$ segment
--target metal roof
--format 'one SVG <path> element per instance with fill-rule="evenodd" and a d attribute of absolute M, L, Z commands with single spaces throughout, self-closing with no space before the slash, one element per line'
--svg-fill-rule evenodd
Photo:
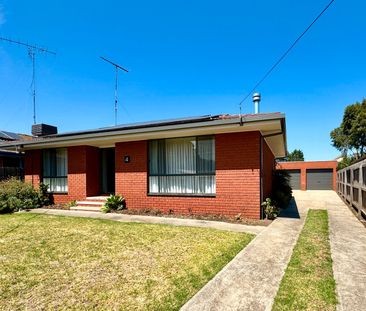
<path fill-rule="evenodd" d="M 191 117 L 171 119 L 143 122 L 132 123 L 100 128 L 88 130 L 76 131 L 68 132 L 57 134 L 43 136 L 44 138 L 72 136 L 75 135 L 95 133 L 108 132 L 122 130 L 126 130 L 142 128 L 146 128 L 165 125 L 184 124 L 191 123 L 207 121 L 217 119 L 219 118 L 219 115 L 212 116 L 210 115 L 204 115 L 206 116 Z"/>
<path fill-rule="evenodd" d="M 139 140 L 145 140 L 172 137 L 178 137 L 184 135 L 205 135 L 218 133 L 227 131 L 236 132 L 249 130 L 252 131 L 261 131 L 265 138 L 273 144 L 277 144 L 276 135 L 282 136 L 282 141 L 278 147 L 283 151 L 277 152 L 277 156 L 285 156 L 287 148 L 286 139 L 286 134 L 285 115 L 281 113 L 266 113 L 262 114 L 230 115 L 228 114 L 216 115 L 207 115 L 203 116 L 147 122 L 120 125 L 89 130 L 70 132 L 39 137 L 34 137 L 30 140 L 10 141 L 0 143 L 0 148 L 21 151 L 28 149 L 60 147 L 85 144 L 94 146 L 105 147 L 109 144 L 113 145 L 115 142 Z M 277 130 L 271 129 L 274 126 Z"/>

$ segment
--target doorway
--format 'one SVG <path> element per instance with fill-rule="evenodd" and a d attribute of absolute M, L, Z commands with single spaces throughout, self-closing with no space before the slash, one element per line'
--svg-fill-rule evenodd
<path fill-rule="evenodd" d="M 100 170 L 101 174 L 100 185 L 101 193 L 104 194 L 114 194 L 115 190 L 115 148 L 104 148 L 100 149 Z"/>

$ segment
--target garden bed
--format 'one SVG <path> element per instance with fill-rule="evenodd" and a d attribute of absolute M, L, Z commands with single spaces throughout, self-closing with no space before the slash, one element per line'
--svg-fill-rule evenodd
<path fill-rule="evenodd" d="M 111 213 L 115 213 L 131 215 L 154 216 L 163 217 L 167 217 L 187 219 L 207 220 L 214 221 L 219 221 L 231 223 L 250 225 L 268 226 L 273 221 L 267 219 L 257 220 L 253 219 L 243 218 L 239 215 L 232 217 L 228 217 L 223 215 L 217 214 L 208 214 L 204 215 L 190 214 L 178 214 L 173 212 L 169 213 L 164 213 L 157 209 L 125 209 L 119 211 L 111 210 Z M 70 210 L 70 206 L 67 204 L 54 204 L 56 205 L 45 206 L 42 208 L 51 209 L 57 209 Z"/>

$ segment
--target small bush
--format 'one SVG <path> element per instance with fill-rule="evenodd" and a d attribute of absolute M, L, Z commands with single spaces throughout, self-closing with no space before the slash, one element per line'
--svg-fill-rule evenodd
<path fill-rule="evenodd" d="M 40 183 L 39 185 L 38 194 L 41 206 L 46 206 L 50 205 L 51 202 L 49 193 L 48 192 L 48 185 L 43 183 Z"/>
<path fill-rule="evenodd" d="M 106 202 L 102 208 L 101 209 L 102 212 L 107 213 L 111 211 L 112 210 L 121 210 L 126 209 L 126 206 L 125 199 L 123 196 L 116 194 L 118 195 L 111 195 L 111 196 L 107 198 Z"/>
<path fill-rule="evenodd" d="M 269 198 L 268 198 L 261 204 L 264 208 L 264 210 L 267 219 L 272 220 L 276 218 L 279 214 L 280 213 L 280 209 L 275 205 L 275 202 Z"/>
<path fill-rule="evenodd" d="M 272 191 L 271 199 L 272 199 L 277 207 L 284 209 L 284 208 L 288 207 L 290 201 L 292 197 L 292 189 L 290 185 L 290 176 L 286 171 L 282 170 L 275 170 L 273 174 Z"/>
<path fill-rule="evenodd" d="M 111 208 L 109 206 L 105 205 L 103 205 L 101 209 L 101 212 L 105 213 L 109 213 L 111 210 Z"/>
<path fill-rule="evenodd" d="M 67 207 L 69 207 L 69 208 L 77 206 L 77 201 L 75 200 L 70 201 L 68 204 L 67 202 Z"/>
<path fill-rule="evenodd" d="M 42 206 L 45 198 L 41 194 L 41 192 L 37 192 L 31 184 L 20 181 L 14 178 L 4 181 L 0 182 L 0 213 L 9 213 L 21 210 L 22 209 L 38 208 Z"/>

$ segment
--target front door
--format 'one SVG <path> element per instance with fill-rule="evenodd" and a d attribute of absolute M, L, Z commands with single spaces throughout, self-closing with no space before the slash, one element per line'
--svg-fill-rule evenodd
<path fill-rule="evenodd" d="M 101 174 L 101 190 L 102 194 L 114 194 L 115 190 L 115 148 L 102 148 L 101 150 L 100 148 Z"/>

